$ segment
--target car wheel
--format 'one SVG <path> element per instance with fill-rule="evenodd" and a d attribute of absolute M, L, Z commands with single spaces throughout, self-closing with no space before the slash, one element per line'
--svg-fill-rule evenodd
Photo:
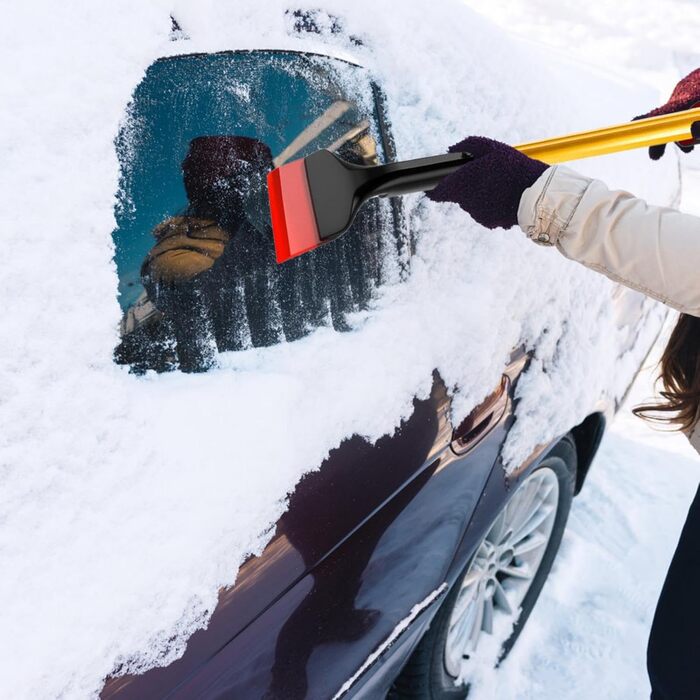
<path fill-rule="evenodd" d="M 531 612 L 550 571 L 561 541 L 573 498 L 576 469 L 576 452 L 572 437 L 566 435 L 536 469 L 522 481 L 494 520 L 469 563 L 458 579 L 388 695 L 390 699 L 456 700 L 467 697 L 470 679 L 481 663 L 498 664 L 511 650 Z"/>

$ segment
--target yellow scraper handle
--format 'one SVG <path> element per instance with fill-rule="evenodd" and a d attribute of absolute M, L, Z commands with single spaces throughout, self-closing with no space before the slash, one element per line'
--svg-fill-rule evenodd
<path fill-rule="evenodd" d="M 552 164 L 666 143 L 692 140 L 691 125 L 695 122 L 700 122 L 700 107 L 680 112 L 638 120 L 617 125 L 519 145 L 514 147 L 530 157 Z"/>

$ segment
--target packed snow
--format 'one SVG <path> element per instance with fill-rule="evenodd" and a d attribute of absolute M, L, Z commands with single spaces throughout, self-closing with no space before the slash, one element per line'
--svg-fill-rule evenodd
<path fill-rule="evenodd" d="M 0 86 L 3 110 L 0 114 L 0 204 L 4 215 L 0 331 L 0 552 L 2 616 L 0 627 L 0 696 L 18 698 L 90 698 L 115 666 L 138 671 L 177 658 L 192 631 L 206 624 L 220 587 L 232 584 L 246 555 L 261 551 L 296 482 L 346 437 L 356 432 L 373 440 L 391 431 L 410 413 L 413 395 L 425 396 L 436 366 L 454 392 L 457 421 L 493 388 L 511 348 L 525 342 L 537 358 L 524 380 L 516 436 L 508 445 L 510 464 L 582 419 L 601 393 L 618 391 L 641 355 L 629 356 L 622 368 L 613 362 L 619 336 L 609 301 L 612 283 L 524 239 L 520 231 L 485 233 L 454 206 L 429 204 L 417 196 L 406 199 L 420 242 L 408 281 L 381 289 L 372 311 L 352 318 L 353 332 L 340 334 L 324 328 L 295 343 L 221 356 L 219 368 L 202 375 L 134 375 L 112 362 L 120 315 L 111 236 L 119 173 L 114 141 L 134 88 L 151 62 L 166 54 L 239 48 L 289 48 L 356 56 L 384 84 L 400 158 L 440 152 L 468 133 L 484 133 L 514 143 L 628 119 L 658 101 L 656 90 L 582 66 L 565 56 L 515 40 L 456 0 L 430 3 L 401 2 L 400 18 L 393 3 L 324 1 L 366 45 L 352 46 L 339 36 L 290 36 L 281 0 L 194 3 L 134 1 L 116 4 L 18 3 L 2 20 L 5 71 Z M 662 204 L 677 196 L 677 161 L 673 155 L 651 170 L 642 152 L 581 162 L 579 169 Z M 187 38 L 170 42 L 170 12 L 177 17 Z M 662 313 L 649 301 L 650 336 Z M 581 351 L 594 343 L 599 353 Z"/>

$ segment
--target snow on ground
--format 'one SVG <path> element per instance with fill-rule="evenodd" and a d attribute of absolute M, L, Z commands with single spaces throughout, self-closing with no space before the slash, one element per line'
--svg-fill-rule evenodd
<path fill-rule="evenodd" d="M 608 281 L 526 241 L 518 231 L 487 234 L 452 206 L 427 205 L 412 212 L 422 238 L 409 282 L 382 290 L 372 314 L 354 319 L 355 333 L 337 334 L 325 329 L 296 343 L 221 358 L 221 368 L 203 375 L 133 376 L 111 362 L 119 318 L 111 236 L 118 167 L 113 142 L 132 91 L 153 59 L 174 52 L 266 47 L 351 51 L 341 38 L 301 39 L 288 35 L 284 1 L 84 3 L 16 3 L 1 24 L 4 73 L 0 85 L 0 209 L 3 213 L 3 250 L 0 283 L 0 571 L 0 696 L 15 698 L 85 698 L 100 688 L 101 679 L 122 661 L 135 670 L 172 659 L 193 631 L 205 624 L 219 588 L 232 583 L 241 560 L 262 547 L 297 480 L 353 431 L 374 438 L 392 430 L 410 410 L 412 395 L 426 393 L 434 366 L 455 390 L 457 411 L 463 415 L 495 385 L 510 349 L 524 341 L 535 349 L 531 386 L 542 380 L 567 387 L 565 404 L 523 396 L 519 441 L 509 447 L 514 458 L 578 421 L 619 370 L 611 359 L 617 339 Z M 455 0 L 431 3 L 428 23 L 425 2 L 401 3 L 401 22 L 392 3 L 327 1 L 322 3 L 346 18 L 348 31 L 367 39 L 358 56 L 384 82 L 401 158 L 438 152 L 467 133 L 485 133 L 515 142 L 624 119 L 647 108 L 655 95 L 645 88 L 512 41 Z M 673 157 L 650 170 L 642 153 L 582 163 L 581 168 L 660 203 L 671 201 L 677 187 Z M 175 13 L 191 40 L 169 42 L 170 12 Z M 580 352 L 594 339 L 603 356 Z"/>
<path fill-rule="evenodd" d="M 700 481 L 700 459 L 682 435 L 655 430 L 631 414 L 630 409 L 653 395 L 653 382 L 668 327 L 648 360 L 627 401 L 604 440 L 582 494 L 575 500 L 569 523 L 554 570 L 512 654 L 499 671 L 484 673 L 474 700 L 633 700 L 649 696 L 645 662 L 646 643 L 658 595 L 689 506 Z M 663 102 L 679 77 L 700 65 L 695 39 L 700 28 L 700 12 L 695 4 L 680 2 L 591 2 L 583 4 L 553 0 L 520 1 L 516 0 L 466 0 L 469 5 L 488 15 L 517 36 L 562 48 L 587 63 L 648 80 L 659 87 Z M 683 158 L 683 210 L 700 215 L 700 154 Z"/>

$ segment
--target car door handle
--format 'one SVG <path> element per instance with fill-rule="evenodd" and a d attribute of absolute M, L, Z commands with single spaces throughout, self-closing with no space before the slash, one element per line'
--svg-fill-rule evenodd
<path fill-rule="evenodd" d="M 451 445 L 453 450 L 458 454 L 462 454 L 474 448 L 492 429 L 498 425 L 506 410 L 510 399 L 510 380 L 507 375 L 503 375 L 499 387 L 468 415 L 454 431 Z"/>

